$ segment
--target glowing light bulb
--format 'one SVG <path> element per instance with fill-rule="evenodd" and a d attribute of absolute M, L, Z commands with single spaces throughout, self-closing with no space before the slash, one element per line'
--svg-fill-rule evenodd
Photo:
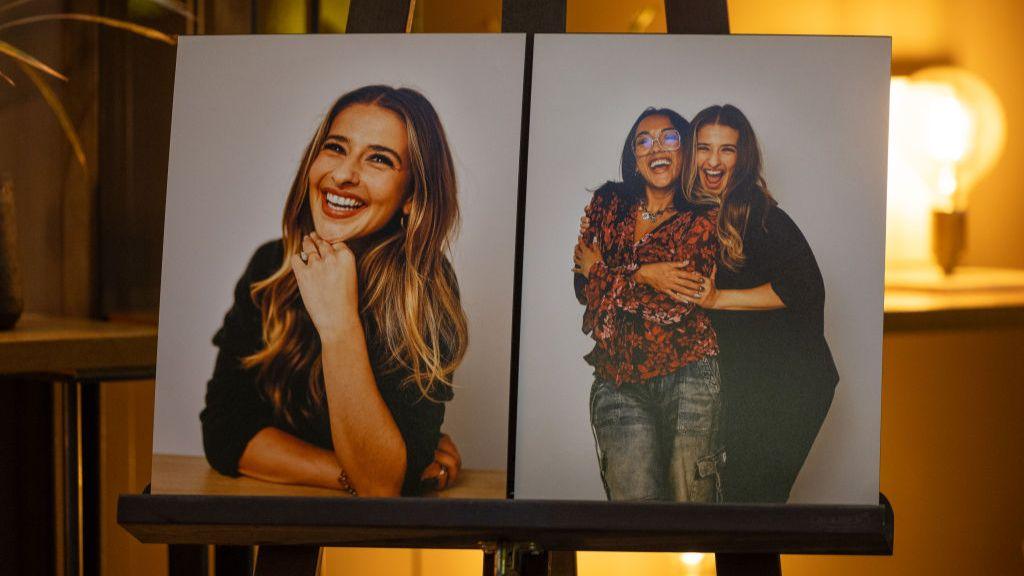
<path fill-rule="evenodd" d="M 925 146 L 928 152 L 936 161 L 955 163 L 962 160 L 973 143 L 974 132 L 969 112 L 955 95 L 951 86 L 922 84 L 920 97 L 925 110 L 926 122 Z"/>
<path fill-rule="evenodd" d="M 962 220 L 968 208 L 970 194 L 977 184 L 996 164 L 1006 143 L 1006 114 L 996 94 L 982 79 L 965 70 L 953 67 L 934 67 L 921 70 L 908 77 L 894 77 L 891 82 L 890 105 L 889 161 L 886 264 L 921 264 L 930 260 L 929 245 L 937 218 L 948 216 Z M 943 263 L 943 270 L 950 270 L 954 264 Z M 936 257 L 942 263 L 955 257 Z"/>

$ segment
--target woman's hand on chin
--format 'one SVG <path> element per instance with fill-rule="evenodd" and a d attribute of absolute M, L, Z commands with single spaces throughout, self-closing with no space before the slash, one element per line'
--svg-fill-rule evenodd
<path fill-rule="evenodd" d="M 343 335 L 359 322 L 358 311 L 358 282 L 355 256 L 344 242 L 329 243 L 314 232 L 302 238 L 302 253 L 293 255 L 291 261 L 292 267 L 305 307 L 322 338 L 337 335 Z"/>

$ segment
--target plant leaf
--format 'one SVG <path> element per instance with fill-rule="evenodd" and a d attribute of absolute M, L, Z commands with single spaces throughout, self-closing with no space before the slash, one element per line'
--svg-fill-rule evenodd
<path fill-rule="evenodd" d="M 184 2 L 180 2 L 175 0 L 149 0 L 151 3 L 177 14 L 189 21 L 193 21 L 195 17 L 191 11 L 187 7 Z M 34 1 L 32 0 L 22 0 L 25 1 Z"/>
<path fill-rule="evenodd" d="M 19 61 L 19 65 L 36 87 L 57 118 L 79 164 L 87 171 L 86 157 L 78 134 L 65 108 L 53 90 L 46 84 L 44 79 L 33 69 L 25 63 Z"/>
<path fill-rule="evenodd" d="M 0 53 L 6 53 L 20 63 L 24 63 L 63 81 L 67 81 L 67 77 L 50 67 L 12 45 L 0 40 Z"/>
<path fill-rule="evenodd" d="M 66 14 L 47 14 L 34 16 L 13 20 L 0 24 L 0 31 L 12 28 L 45 21 L 67 20 L 88 22 L 129 31 L 144 37 L 171 45 L 176 45 L 176 39 L 160 31 L 153 28 L 117 19 L 89 14 L 73 13 Z"/>
<path fill-rule="evenodd" d="M 3 72 L 3 70 L 0 70 L 0 78 L 1 78 L 7 82 L 12 86 L 16 86 L 15 82 L 8 75 Z"/>

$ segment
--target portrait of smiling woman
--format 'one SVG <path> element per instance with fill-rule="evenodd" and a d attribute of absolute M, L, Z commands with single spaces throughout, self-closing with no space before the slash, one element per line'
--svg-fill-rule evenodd
<path fill-rule="evenodd" d="M 721 207 L 715 229 L 721 247 L 715 272 L 689 275 L 683 282 L 682 299 L 707 309 L 719 341 L 724 405 L 723 438 L 728 457 L 725 473 L 725 499 L 737 502 L 786 502 L 832 404 L 839 374 L 825 335 L 825 285 L 815 255 L 800 229 L 773 197 L 764 178 L 762 155 L 754 129 L 745 114 L 733 104 L 708 106 L 694 117 L 683 193 L 695 203 L 710 199 Z"/>
<path fill-rule="evenodd" d="M 710 274 L 718 245 L 714 231 L 717 212 L 713 201 L 691 202 L 681 193 L 684 134 L 689 134 L 689 123 L 674 110 L 649 108 L 638 116 L 627 134 L 620 160 L 622 180 L 608 182 L 596 190 L 586 210 L 574 256 L 574 285 L 578 301 L 586 307 L 582 328 L 594 341 L 593 349 L 584 357 L 595 373 L 588 404 L 602 482 L 608 500 L 664 500 L 712 503 L 720 499 L 718 422 L 720 417 L 718 350 L 716 335 L 704 310 L 679 296 L 681 273 Z"/>
<path fill-rule="evenodd" d="M 234 302 L 213 340 L 219 351 L 201 415 L 203 446 L 208 462 L 223 475 L 244 475 L 273 482 L 331 488 L 362 496 L 413 495 L 427 487 L 442 489 L 455 480 L 462 463 L 456 446 L 440 430 L 447 401 L 453 398 L 452 378 L 469 345 L 467 322 L 448 251 L 459 217 L 455 169 L 443 126 L 432 104 L 416 90 L 375 85 L 354 90 L 335 100 L 305 150 L 284 207 L 281 238 L 259 246 L 235 287 Z"/>

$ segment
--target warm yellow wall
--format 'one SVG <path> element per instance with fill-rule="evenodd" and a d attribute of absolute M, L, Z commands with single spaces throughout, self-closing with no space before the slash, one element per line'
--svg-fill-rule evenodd
<path fill-rule="evenodd" d="M 884 35 L 893 37 L 893 50 L 896 58 L 923 60 L 943 55 L 949 41 L 951 15 L 949 11 L 951 0 L 776 0 L 769 2 L 754 0 L 729 0 L 730 25 L 732 33 L 785 34 L 837 34 Z"/>

